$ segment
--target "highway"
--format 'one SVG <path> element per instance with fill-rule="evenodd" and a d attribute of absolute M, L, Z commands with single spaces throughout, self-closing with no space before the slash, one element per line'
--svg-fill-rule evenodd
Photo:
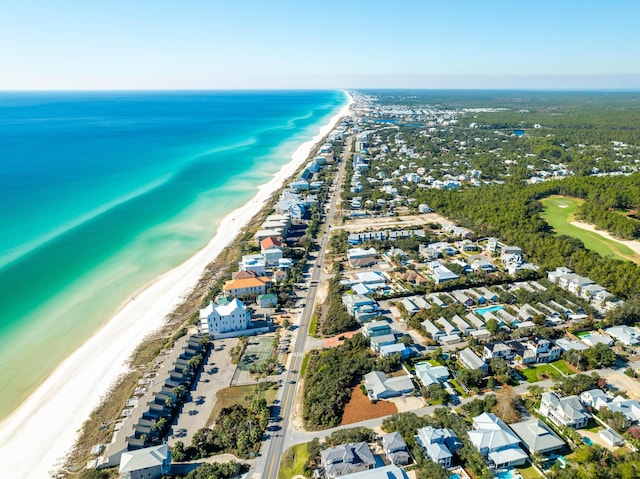
<path fill-rule="evenodd" d="M 280 404 L 280 410 L 270 424 L 271 428 L 276 430 L 268 432 L 272 436 L 265 441 L 262 458 L 256 463 L 256 473 L 249 477 L 264 479 L 277 479 L 280 462 L 285 450 L 286 440 L 290 432 L 289 423 L 299 381 L 299 373 L 303 358 L 311 318 L 315 308 L 315 300 L 319 281 L 322 275 L 322 267 L 324 263 L 330 235 L 329 230 L 334 218 L 345 168 L 346 161 L 350 158 L 351 142 L 351 136 L 345 143 L 343 159 L 339 164 L 338 173 L 334 182 L 334 190 L 331 196 L 330 205 L 321 231 L 320 248 L 314 263 L 309 261 L 310 269 L 310 281 L 302 310 L 299 327 L 288 370 L 285 375 Z"/>

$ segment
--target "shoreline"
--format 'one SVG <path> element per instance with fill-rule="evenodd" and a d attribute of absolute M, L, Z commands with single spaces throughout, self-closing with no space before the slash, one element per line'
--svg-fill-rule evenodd
<path fill-rule="evenodd" d="M 36 390 L 0 423 L 0 468 L 11 478 L 33 477 L 37 478 L 48 477 L 48 473 L 61 465 L 64 458 L 73 445 L 84 422 L 121 375 L 130 370 L 125 364 L 137 346 L 149 335 L 163 326 L 167 318 L 181 303 L 183 297 L 192 291 L 209 264 L 213 262 L 262 208 L 266 202 L 307 160 L 313 148 L 348 114 L 353 100 L 347 92 L 347 102 L 312 139 L 301 144 L 293 153 L 290 160 L 267 182 L 257 187 L 257 193 L 242 206 L 232 211 L 220 221 L 215 234 L 208 244 L 179 266 L 163 274 L 133 296 L 119 308 L 117 313 L 71 354 L 38 386 Z"/>

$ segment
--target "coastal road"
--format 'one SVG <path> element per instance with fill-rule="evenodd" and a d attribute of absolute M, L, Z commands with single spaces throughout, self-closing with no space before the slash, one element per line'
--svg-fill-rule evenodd
<path fill-rule="evenodd" d="M 266 440 L 263 449 L 263 460 L 256 465 L 257 473 L 252 477 L 264 479 L 277 479 L 280 462 L 284 452 L 287 437 L 290 433 L 289 422 L 292 413 L 296 390 L 300 376 L 300 369 L 304 355 L 305 345 L 312 315 L 315 309 L 315 299 L 317 294 L 318 282 L 321 277 L 330 235 L 330 227 L 333 221 L 335 213 L 346 162 L 350 156 L 351 142 L 351 136 L 345 143 L 343 159 L 338 166 L 338 171 L 334 183 L 334 191 L 331 197 L 330 206 L 321 231 L 320 248 L 315 262 L 310 263 L 311 274 L 310 283 L 301 315 L 300 324 L 288 371 L 286 374 L 282 392 L 282 399 L 279 405 L 280 409 L 272 420 L 270 427 L 272 436 Z"/>

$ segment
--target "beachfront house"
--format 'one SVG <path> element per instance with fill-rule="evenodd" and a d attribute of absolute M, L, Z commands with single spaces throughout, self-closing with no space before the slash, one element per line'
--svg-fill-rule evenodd
<path fill-rule="evenodd" d="M 159 446 L 150 447 L 122 453 L 119 469 L 119 474 L 122 479 L 159 479 L 164 476 L 169 474 L 171 463 L 171 454 L 168 445 L 164 444 Z"/>
<path fill-rule="evenodd" d="M 246 330 L 249 325 L 251 316 L 243 302 L 235 298 L 233 300 L 223 305 L 216 305 L 213 301 L 206 307 L 200 310 L 200 326 L 202 331 L 213 336 L 219 334 Z"/>
<path fill-rule="evenodd" d="M 271 237 L 267 237 L 260 242 L 261 252 L 266 262 L 267 266 L 277 266 L 279 261 L 279 260 L 283 258 L 283 253 L 282 246 L 280 241 Z"/>
<path fill-rule="evenodd" d="M 223 290 L 224 294 L 236 298 L 241 298 L 247 296 L 255 296 L 266 293 L 268 285 L 270 281 L 269 278 L 263 277 L 255 277 L 253 278 L 233 279 L 224 283 Z"/>

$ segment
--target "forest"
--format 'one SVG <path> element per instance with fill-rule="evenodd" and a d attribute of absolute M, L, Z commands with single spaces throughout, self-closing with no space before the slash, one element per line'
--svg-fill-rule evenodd
<path fill-rule="evenodd" d="M 640 204 L 640 173 L 626 177 L 577 177 L 534 185 L 524 185 L 519 182 L 508 182 L 504 185 L 468 189 L 460 191 L 422 190 L 415 193 L 419 202 L 427 203 L 435 210 L 461 225 L 475 230 L 479 237 L 497 236 L 507 243 L 520 246 L 529 260 L 540 265 L 543 270 L 552 270 L 559 266 L 566 266 L 578 273 L 586 276 L 622 298 L 636 297 L 640 292 L 640 269 L 633 263 L 608 257 L 603 258 L 599 254 L 585 249 L 581 241 L 575 238 L 554 234 L 541 216 L 542 206 L 539 199 L 554 194 L 584 198 L 589 205 L 591 197 L 598 204 L 605 202 L 615 208 Z"/>

